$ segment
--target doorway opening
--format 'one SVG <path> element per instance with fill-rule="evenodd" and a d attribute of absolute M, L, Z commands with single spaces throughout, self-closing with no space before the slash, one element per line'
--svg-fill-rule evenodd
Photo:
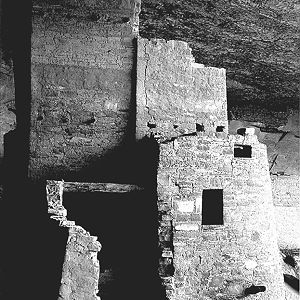
<path fill-rule="evenodd" d="M 246 145 L 236 144 L 234 146 L 234 157 L 247 158 L 251 158 L 252 156 L 252 147 L 250 145 Z"/>

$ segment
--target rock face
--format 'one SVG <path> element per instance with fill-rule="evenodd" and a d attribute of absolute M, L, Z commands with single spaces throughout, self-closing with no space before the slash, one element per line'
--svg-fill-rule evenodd
<path fill-rule="evenodd" d="M 287 105 L 297 106 L 299 101 L 299 32 L 300 6 L 298 0 L 277 0 L 255 1 L 235 0 L 177 1 L 167 0 L 163 1 L 145 0 L 142 6 L 142 11 L 140 15 L 140 35 L 149 38 L 155 37 L 170 40 L 176 39 L 188 42 L 192 49 L 197 62 L 210 66 L 226 68 L 227 74 L 228 106 L 249 104 L 253 102 L 257 105 L 267 105 L 269 109 L 279 109 L 284 110 Z M 272 102 L 272 108 L 268 106 Z"/>

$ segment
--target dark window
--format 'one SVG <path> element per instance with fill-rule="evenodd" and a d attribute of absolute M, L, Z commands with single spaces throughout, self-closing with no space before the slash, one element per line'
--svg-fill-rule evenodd
<path fill-rule="evenodd" d="M 199 132 L 204 132 L 205 130 L 204 131 L 204 126 L 205 125 L 201 124 L 196 123 L 196 131 Z"/>
<path fill-rule="evenodd" d="M 252 156 L 252 147 L 250 145 L 246 145 L 236 144 L 234 146 L 234 157 L 238 157 L 251 158 Z"/>
<path fill-rule="evenodd" d="M 246 132 L 246 128 L 241 128 L 237 129 L 237 134 L 244 136 Z"/>
<path fill-rule="evenodd" d="M 150 129 L 155 128 L 156 128 L 157 125 L 155 123 L 149 122 L 148 121 L 147 125 Z"/>
<path fill-rule="evenodd" d="M 225 127 L 226 126 L 217 126 L 216 128 L 216 132 L 223 132 Z"/>
<path fill-rule="evenodd" d="M 223 225 L 223 190 L 221 189 L 205 189 L 204 191 L 203 189 L 202 200 L 202 225 Z"/>

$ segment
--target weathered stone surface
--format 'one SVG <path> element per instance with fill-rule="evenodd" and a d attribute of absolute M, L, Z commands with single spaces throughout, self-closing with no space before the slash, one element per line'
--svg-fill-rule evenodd
<path fill-rule="evenodd" d="M 271 176 L 273 201 L 275 206 L 275 214 L 278 242 L 280 248 L 299 248 L 299 243 L 300 229 L 299 222 L 300 217 L 299 212 L 300 198 L 299 157 L 300 159 L 298 131 L 297 124 L 299 125 L 299 111 L 291 110 L 287 118 L 286 124 L 277 128 L 273 127 L 273 132 L 266 132 L 266 125 L 259 122 L 250 122 L 242 120 L 231 120 L 229 123 L 229 133 L 236 134 L 239 129 L 250 127 L 254 129 L 259 141 L 267 146 L 269 169 Z"/>
<path fill-rule="evenodd" d="M 134 24 L 130 22 L 99 21 L 76 16 L 67 18 L 59 13 L 54 15 L 36 11 L 33 16 L 32 53 L 32 91 L 30 164 L 29 171 L 31 178 L 59 178 L 71 171 L 79 171 L 86 167 L 90 167 L 93 162 L 102 158 L 110 151 L 124 144 L 124 140 L 134 136 L 134 129 L 132 125 L 132 71 L 134 60 Z M 129 7 L 131 14 L 139 11 L 139 1 L 122 1 L 114 4 L 123 8 L 117 12 L 127 14 L 124 5 Z M 76 2 L 62 5 L 71 5 L 76 10 L 76 6 L 94 6 L 101 7 L 101 3 L 95 2 L 80 3 Z M 115 14 L 108 4 L 106 12 L 107 16 Z M 51 4 L 42 1 L 42 11 Z M 54 8 L 60 10 L 59 6 Z"/>
<path fill-rule="evenodd" d="M 63 263 L 61 285 L 59 295 L 59 299 L 63 300 L 78 299 L 100 300 L 100 297 L 97 296 L 99 275 L 100 270 L 97 258 L 97 254 L 100 250 L 101 246 L 96 237 L 92 236 L 84 229 L 80 226 L 76 225 L 74 221 L 66 220 L 67 212 L 63 205 L 63 201 L 64 181 L 47 181 L 46 187 L 48 207 L 48 213 L 52 215 L 50 218 L 59 221 L 59 225 L 65 227 L 69 227 L 69 235 L 66 247 L 65 259 Z"/>
<path fill-rule="evenodd" d="M 275 216 L 277 232 L 278 240 L 278 244 L 280 248 L 289 249 L 300 249 L 300 207 L 299 202 L 297 206 L 275 206 Z"/>
<path fill-rule="evenodd" d="M 217 130 L 217 126 L 222 126 L 222 130 L 227 131 L 226 94 L 226 81 L 224 69 L 210 68 L 206 68 L 202 65 L 194 63 L 194 59 L 191 54 L 191 50 L 186 43 L 179 41 L 152 40 L 138 39 L 137 84 L 137 117 L 136 134 L 138 138 L 151 133 L 162 138 L 168 138 L 182 134 L 195 132 L 200 130 L 208 132 Z"/>
<path fill-rule="evenodd" d="M 228 102 L 230 109 L 236 104 L 242 108 L 242 119 L 247 115 L 249 104 L 254 103 L 253 112 L 260 110 L 264 107 L 272 111 L 285 110 L 289 104 L 299 107 L 299 60 L 298 56 L 299 34 L 299 2 L 295 0 L 269 0 L 261 1 L 247 0 L 215 1 L 211 0 L 203 1 L 186 0 L 182 1 L 166 1 L 144 0 L 140 17 L 140 32 L 143 38 L 162 38 L 168 40 L 182 40 L 189 43 L 197 62 L 210 66 L 226 68 L 227 72 Z"/>
<path fill-rule="evenodd" d="M 176 139 L 176 148 L 173 142 L 165 143 L 160 145 L 160 156 L 158 172 L 158 178 L 169 178 L 169 185 L 161 185 L 158 181 L 158 201 L 165 199 L 164 195 L 168 195 L 171 207 L 170 214 L 174 216 L 170 230 L 173 234 L 172 242 L 174 249 L 174 287 L 169 299 L 196 299 L 207 297 L 211 299 L 218 297 L 228 298 L 243 295 L 244 289 L 253 283 L 266 286 L 267 290 L 259 295 L 260 299 L 284 299 L 283 282 L 278 251 L 271 186 L 267 159 L 266 146 L 258 142 L 257 137 L 251 134 L 231 136 L 226 136 L 221 139 L 215 134 L 205 135 L 182 137 Z M 224 225 L 202 225 L 202 218 L 203 208 L 201 204 L 203 189 L 223 189 L 223 201 Z M 232 152 L 228 151 L 224 152 L 224 148 L 233 148 L 235 144 L 252 145 L 252 158 L 242 158 L 234 157 Z M 184 202 L 194 201 L 199 217 L 197 221 L 184 217 L 189 213 L 180 210 L 179 204 Z M 179 186 L 178 190 L 172 187 Z M 206 158 L 201 158 L 204 153 Z"/>

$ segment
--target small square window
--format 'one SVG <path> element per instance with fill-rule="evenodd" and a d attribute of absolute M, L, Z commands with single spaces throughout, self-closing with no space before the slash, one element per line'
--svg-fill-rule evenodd
<path fill-rule="evenodd" d="M 205 125 L 196 123 L 196 131 L 199 132 L 204 132 L 205 131 L 204 126 Z"/>
<path fill-rule="evenodd" d="M 217 126 L 216 128 L 216 132 L 224 132 L 224 130 L 225 126 Z"/>
<path fill-rule="evenodd" d="M 236 144 L 234 146 L 234 157 L 251 158 L 252 156 L 252 147 L 250 145 L 246 145 Z"/>

